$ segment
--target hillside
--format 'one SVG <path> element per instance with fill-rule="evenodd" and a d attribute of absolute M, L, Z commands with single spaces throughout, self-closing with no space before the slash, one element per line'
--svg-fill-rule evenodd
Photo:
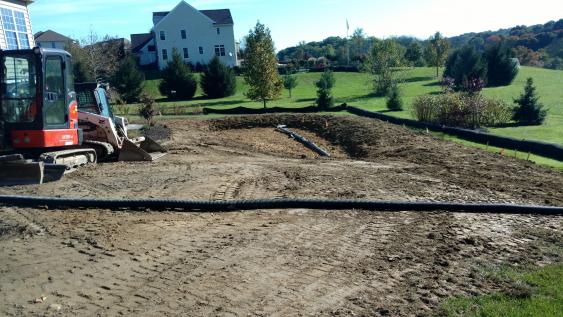
<path fill-rule="evenodd" d="M 511 28 L 494 31 L 487 31 L 476 33 L 468 33 L 449 38 L 452 49 L 457 49 L 469 44 L 479 50 L 483 50 L 489 45 L 502 42 L 509 46 L 522 65 L 555 69 L 563 69 L 563 19 L 556 21 L 550 21 L 544 24 L 529 26 L 516 26 Z M 376 38 L 368 36 L 361 29 L 357 29 L 347 42 L 345 38 L 337 37 L 330 37 L 322 41 L 317 42 L 301 43 L 297 46 L 287 48 L 278 52 L 278 59 L 282 61 L 291 61 L 302 66 L 313 66 L 317 64 L 343 65 L 348 63 L 348 44 L 351 64 L 357 65 L 365 59 L 372 45 Z M 427 41 L 411 37 L 402 36 L 395 38 L 404 49 L 406 59 L 410 61 L 407 54 L 412 54 L 413 50 L 421 55 Z M 415 66 L 423 66 L 423 59 L 416 61 Z"/>

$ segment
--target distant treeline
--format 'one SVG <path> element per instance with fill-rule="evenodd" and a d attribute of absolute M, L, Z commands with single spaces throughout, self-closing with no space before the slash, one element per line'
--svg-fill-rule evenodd
<path fill-rule="evenodd" d="M 475 33 L 469 33 L 449 38 L 450 50 L 453 51 L 467 45 L 473 46 L 477 51 L 483 51 L 489 46 L 502 42 L 511 49 L 522 65 L 558 69 L 563 69 L 563 18 L 558 21 L 551 21 L 543 25 L 525 26 L 518 26 L 508 29 Z M 296 46 L 287 48 L 278 53 L 278 59 L 283 62 L 292 62 L 303 67 L 313 67 L 321 65 L 361 65 L 369 55 L 369 51 L 377 39 L 366 35 L 362 29 L 356 29 L 349 40 L 339 37 L 331 37 L 319 42 L 300 43 Z M 425 66 L 424 50 L 429 41 L 406 36 L 401 36 L 393 38 L 404 48 L 405 59 L 410 62 L 412 66 Z"/>

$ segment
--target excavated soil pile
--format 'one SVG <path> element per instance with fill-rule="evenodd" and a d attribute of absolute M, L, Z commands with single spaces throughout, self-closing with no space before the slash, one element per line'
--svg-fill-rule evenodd
<path fill-rule="evenodd" d="M 441 303 L 451 297 L 517 290 L 517 286 L 485 278 L 491 270 L 506 265 L 516 266 L 543 265 L 562 262 L 563 232 L 562 217 L 484 214 L 387 212 L 286 210 L 239 212 L 220 214 L 191 214 L 97 210 L 71 210 L 0 207 L 0 316 L 325 316 L 329 315 L 390 316 L 413 316 L 434 313 Z M 27 195 L 114 198 L 241 199 L 288 197 L 517 203 L 563 205 L 563 173 L 524 162 L 451 143 L 376 120 L 351 117 L 307 115 L 273 115 L 204 120 L 174 120 L 154 129 L 147 135 L 163 141 L 170 154 L 158 162 L 106 163 L 83 168 L 57 182 L 42 185 L 0 188 L 0 195 Z M 332 158 L 322 158 L 273 128 L 283 123 L 334 154 Z"/>
<path fill-rule="evenodd" d="M 563 205 L 563 178 L 561 172 L 540 167 L 531 162 L 514 159 L 449 142 L 442 141 L 430 136 L 390 124 L 385 124 L 380 121 L 354 117 L 342 117 L 311 115 L 270 115 L 268 116 L 256 116 L 234 117 L 212 121 L 212 127 L 219 130 L 238 129 L 249 129 L 261 127 L 271 127 L 284 124 L 291 128 L 298 128 L 308 130 L 329 141 L 335 146 L 341 147 L 353 158 L 377 162 L 388 162 L 399 161 L 417 164 L 410 171 L 420 176 L 440 176 L 457 185 L 478 190 L 491 190 L 501 193 L 532 200 L 537 203 L 558 206 Z"/>

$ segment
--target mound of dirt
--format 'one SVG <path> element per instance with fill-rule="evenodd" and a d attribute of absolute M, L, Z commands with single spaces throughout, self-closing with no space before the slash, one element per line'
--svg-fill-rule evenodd
<path fill-rule="evenodd" d="M 289 127 L 310 131 L 327 140 L 335 146 L 342 147 L 350 157 L 369 161 L 384 162 L 402 161 L 416 164 L 412 171 L 418 175 L 434 176 L 439 175 L 448 181 L 464 188 L 484 189 L 532 200 L 539 204 L 554 205 L 563 205 L 563 173 L 558 171 L 538 166 L 531 162 L 516 159 L 443 140 L 398 126 L 367 118 L 304 114 L 306 115 L 270 115 L 231 117 L 210 121 L 211 127 L 217 130 L 262 128 L 284 124 Z"/>
<path fill-rule="evenodd" d="M 170 140 L 172 133 L 171 129 L 166 125 L 162 125 L 158 124 L 156 125 L 151 127 L 145 128 L 141 131 L 144 136 L 149 137 L 154 140 L 157 141 L 163 141 Z"/>

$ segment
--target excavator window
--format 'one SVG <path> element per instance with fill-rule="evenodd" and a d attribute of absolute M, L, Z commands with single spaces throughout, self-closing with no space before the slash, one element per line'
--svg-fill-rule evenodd
<path fill-rule="evenodd" d="M 44 97 L 45 119 L 45 123 L 48 125 L 58 125 L 66 123 L 68 120 L 66 116 L 66 99 L 65 101 L 66 91 L 64 81 L 64 70 L 62 57 L 58 56 L 47 56 L 45 66 L 45 90 Z"/>
<path fill-rule="evenodd" d="M 37 115 L 36 92 L 37 79 L 35 65 L 35 58 L 32 54 L 26 55 L 21 55 L 15 56 L 3 55 L 1 73 L 0 90 L 2 102 L 2 118 L 7 122 L 11 123 L 34 122 Z"/>

